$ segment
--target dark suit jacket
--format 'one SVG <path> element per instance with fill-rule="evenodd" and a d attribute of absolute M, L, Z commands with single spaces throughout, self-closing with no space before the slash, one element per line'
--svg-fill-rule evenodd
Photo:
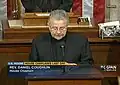
<path fill-rule="evenodd" d="M 86 40 L 88 39 L 84 37 L 79 34 L 75 33 L 76 34 L 72 33 L 68 33 L 70 34 L 67 34 L 65 47 L 65 53 L 64 58 L 62 57 L 60 57 L 55 60 L 54 60 L 51 50 L 52 45 L 51 42 L 51 35 L 49 34 L 41 35 L 34 39 L 33 40 L 32 47 L 30 55 L 30 61 L 63 61 L 63 60 L 67 62 L 72 62 L 82 64 L 91 64 L 93 63 L 93 59 L 92 58 L 90 49 L 88 40 Z"/>
<path fill-rule="evenodd" d="M 25 8 L 25 11 L 28 12 L 48 12 L 46 11 L 50 12 L 52 10 L 58 9 L 62 9 L 68 12 L 69 12 L 72 6 L 73 2 L 73 0 L 47 0 L 51 2 L 46 3 L 46 0 L 21 0 L 22 3 Z"/>

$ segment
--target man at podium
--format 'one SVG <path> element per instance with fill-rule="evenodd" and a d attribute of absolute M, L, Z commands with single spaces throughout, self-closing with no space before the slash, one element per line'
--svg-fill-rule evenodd
<path fill-rule="evenodd" d="M 48 61 L 52 62 L 56 61 L 61 62 L 61 61 L 70 62 L 78 64 L 87 64 L 91 65 L 93 62 L 93 60 L 91 54 L 89 43 L 87 39 L 87 38 L 84 37 L 77 33 L 69 33 L 67 32 L 67 28 L 69 21 L 69 17 L 67 13 L 63 10 L 55 10 L 51 12 L 48 20 L 49 32 L 49 33 L 45 34 L 47 33 L 42 34 L 34 39 L 33 39 L 31 52 L 30 55 L 30 61 L 44 61 L 42 62 Z"/>
<path fill-rule="evenodd" d="M 69 12 L 72 6 L 73 2 L 73 0 L 21 0 L 22 3 L 25 9 L 25 12 L 49 12 L 56 9 L 62 9 L 68 12 Z"/>

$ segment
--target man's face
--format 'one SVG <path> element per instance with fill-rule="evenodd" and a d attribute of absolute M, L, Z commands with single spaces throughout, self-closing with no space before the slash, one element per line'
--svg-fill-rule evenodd
<path fill-rule="evenodd" d="M 49 29 L 52 37 L 58 40 L 62 39 L 66 34 L 67 30 L 67 21 L 65 20 L 58 20 L 52 19 L 49 24 Z"/>

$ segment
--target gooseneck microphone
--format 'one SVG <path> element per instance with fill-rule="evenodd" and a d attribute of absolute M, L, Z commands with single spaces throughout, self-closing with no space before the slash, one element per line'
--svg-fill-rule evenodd
<path fill-rule="evenodd" d="M 62 55 L 61 58 L 62 56 L 62 61 L 64 61 L 65 57 L 65 42 L 63 40 L 60 44 L 61 51 Z M 66 72 L 65 67 L 66 66 L 62 66 L 63 73 L 65 73 Z"/>
<path fill-rule="evenodd" d="M 62 55 L 61 54 L 62 58 L 62 61 L 64 61 L 65 53 L 65 42 L 63 41 L 61 41 L 60 44 L 61 51 Z"/>
<path fill-rule="evenodd" d="M 63 45 L 61 45 L 62 54 L 62 58 L 64 62 L 65 52 L 65 46 Z"/>

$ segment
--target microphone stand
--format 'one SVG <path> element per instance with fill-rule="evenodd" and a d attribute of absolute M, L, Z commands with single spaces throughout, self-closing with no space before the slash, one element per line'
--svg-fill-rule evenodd
<path fill-rule="evenodd" d="M 63 62 L 64 61 L 65 53 L 65 45 L 61 45 L 62 55 L 63 60 L 62 58 Z M 64 73 L 66 72 L 66 68 L 65 70 L 66 66 L 62 66 L 63 71 L 61 72 Z"/>

